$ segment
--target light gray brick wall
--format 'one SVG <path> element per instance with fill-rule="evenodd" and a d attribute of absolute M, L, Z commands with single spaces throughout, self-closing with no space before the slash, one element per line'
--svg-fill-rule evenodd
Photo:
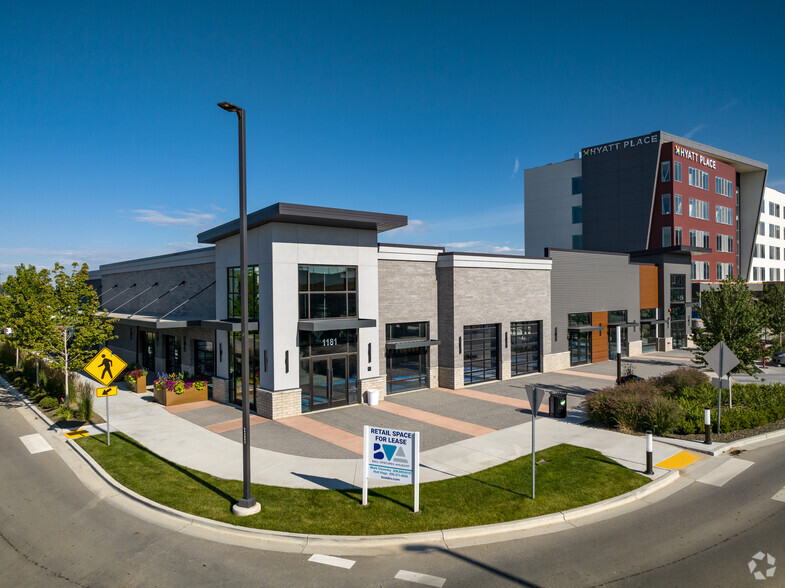
<path fill-rule="evenodd" d="M 212 378 L 213 394 L 212 398 L 215 402 L 224 403 L 229 403 L 228 392 L 229 383 L 227 379 L 215 376 Z"/>
<path fill-rule="evenodd" d="M 510 360 L 509 335 L 510 323 L 521 321 L 541 321 L 542 343 L 541 354 L 546 355 L 551 353 L 551 343 L 549 335 L 551 328 L 551 312 L 550 297 L 551 279 L 549 270 L 442 267 L 439 271 L 439 328 L 441 344 L 439 353 L 440 373 L 447 379 L 452 369 L 452 382 L 440 382 L 445 387 L 462 387 L 463 345 L 459 354 L 458 337 L 463 337 L 463 326 L 482 324 L 500 324 L 501 379 L 510 378 Z M 504 346 L 507 333 L 508 346 Z"/>
<path fill-rule="evenodd" d="M 380 375 L 384 377 L 380 390 L 383 396 L 386 385 L 386 365 L 385 348 L 386 342 L 385 325 L 392 323 L 415 322 L 429 322 L 430 339 L 439 339 L 438 305 L 438 287 L 436 262 L 379 260 L 378 266 L 379 284 L 379 333 Z M 438 385 L 439 352 L 435 346 L 429 350 L 429 379 L 432 387 Z"/>

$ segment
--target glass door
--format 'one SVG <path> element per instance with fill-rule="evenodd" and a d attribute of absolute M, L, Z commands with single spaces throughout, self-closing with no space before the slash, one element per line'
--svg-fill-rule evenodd
<path fill-rule="evenodd" d="M 340 355 L 315 358 L 301 361 L 300 383 L 302 392 L 302 411 L 304 412 L 347 405 L 358 402 L 356 364 L 356 355 Z"/>
<path fill-rule="evenodd" d="M 348 401 L 347 372 L 347 358 L 345 356 L 331 358 L 331 367 L 330 371 L 331 375 L 330 382 L 330 406 L 339 406 L 346 405 Z"/>
<path fill-rule="evenodd" d="M 311 410 L 317 410 L 321 408 L 326 408 L 330 406 L 330 358 L 325 359 L 313 359 L 311 362 Z"/>

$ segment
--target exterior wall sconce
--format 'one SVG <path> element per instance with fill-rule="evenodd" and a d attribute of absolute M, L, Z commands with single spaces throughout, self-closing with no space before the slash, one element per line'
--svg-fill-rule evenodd
<path fill-rule="evenodd" d="M 370 365 L 372 362 L 372 345 L 370 341 L 368 344 L 368 371 L 372 371 L 372 366 Z"/>
<path fill-rule="evenodd" d="M 267 350 L 264 350 L 263 355 L 264 372 L 267 372 L 268 370 L 268 359 Z"/>
<path fill-rule="evenodd" d="M 463 337 L 459 336 L 458 341 L 458 352 L 459 354 L 462 353 L 462 338 Z"/>
<path fill-rule="evenodd" d="M 285 372 L 288 373 L 289 371 L 289 352 L 287 349 L 285 352 Z"/>
<path fill-rule="evenodd" d="M 558 327 L 554 327 L 554 341 L 558 341 Z"/>
<path fill-rule="evenodd" d="M 222 362 L 222 343 L 219 343 L 219 362 Z"/>
<path fill-rule="evenodd" d="M 508 332 L 505 331 L 505 348 L 509 347 L 508 346 Z"/>

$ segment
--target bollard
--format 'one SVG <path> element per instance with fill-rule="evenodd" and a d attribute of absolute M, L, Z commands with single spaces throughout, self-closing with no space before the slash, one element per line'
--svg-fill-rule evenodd
<path fill-rule="evenodd" d="M 712 443 L 711 438 L 711 421 L 710 408 L 705 408 L 704 417 L 705 415 L 705 437 L 704 444 L 710 445 Z"/>
<path fill-rule="evenodd" d="M 653 475 L 653 439 L 651 431 L 646 431 L 646 468 L 645 475 Z"/>

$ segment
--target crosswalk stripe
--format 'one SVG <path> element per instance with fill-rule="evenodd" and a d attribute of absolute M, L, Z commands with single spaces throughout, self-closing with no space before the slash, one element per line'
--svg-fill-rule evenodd
<path fill-rule="evenodd" d="M 407 581 L 440 588 L 444 585 L 447 579 L 435 576 L 404 570 L 401 570 L 395 575 L 395 579 Z"/>
<path fill-rule="evenodd" d="M 696 480 L 699 482 L 720 487 L 755 463 L 750 461 L 734 458 L 729 460 Z"/>
<path fill-rule="evenodd" d="M 772 499 L 778 501 L 785 502 L 785 487 L 784 487 L 773 496 Z"/>
<path fill-rule="evenodd" d="M 49 451 L 53 449 L 45 439 L 40 434 L 36 433 L 23 436 L 19 438 L 31 454 L 34 454 Z"/>
<path fill-rule="evenodd" d="M 315 554 L 310 557 L 308 561 L 336 567 L 340 567 L 346 569 L 351 569 L 355 562 L 356 561 L 347 559 L 324 555 L 319 554 Z"/>

